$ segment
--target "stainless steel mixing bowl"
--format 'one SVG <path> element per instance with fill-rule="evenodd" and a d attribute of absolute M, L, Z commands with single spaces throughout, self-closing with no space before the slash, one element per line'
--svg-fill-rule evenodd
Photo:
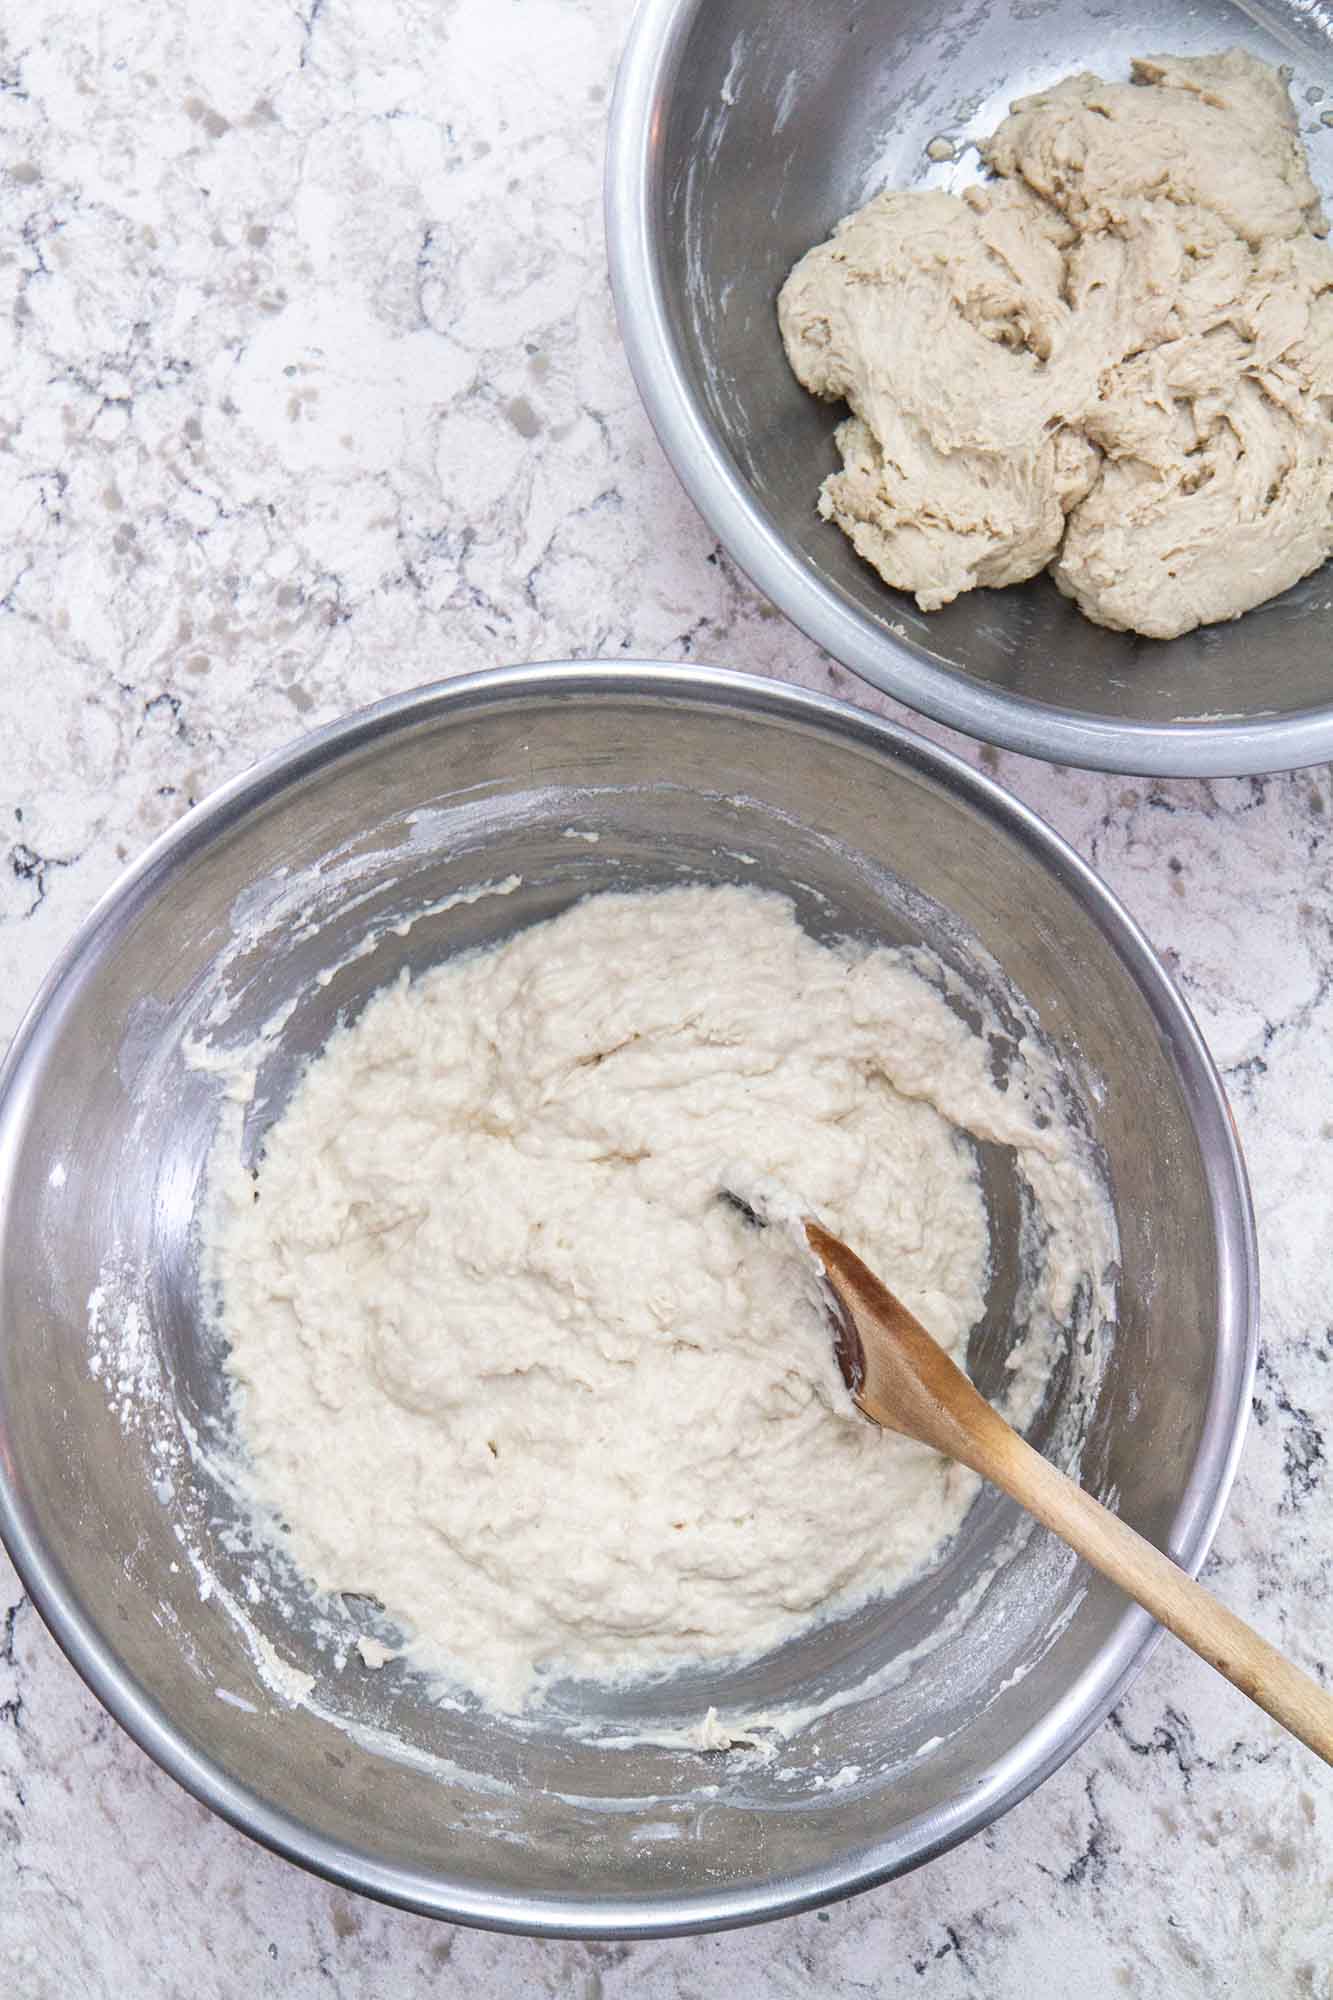
<path fill-rule="evenodd" d="M 1247 1408 L 1257 1304 L 1252 1224 L 1242 1166 L 1219 1083 L 1187 1011 L 1125 912 L 1067 847 L 1024 808 L 952 757 L 842 704 L 739 675 L 669 667 L 566 664 L 459 680 L 396 698 L 307 737 L 214 795 L 155 845 L 96 909 L 39 994 L 0 1075 L 0 1530 L 29 1591 L 70 1658 L 120 1723 L 193 1793 L 259 1840 L 353 1888 L 460 1921 L 566 1934 L 637 1935 L 719 1926 L 796 1910 L 906 1870 L 986 1824 L 1056 1767 L 1106 1712 L 1151 1643 L 1151 1623 L 996 1496 L 982 1497 L 942 1566 L 901 1594 L 741 1668 L 701 1670 L 631 1695 L 565 1690 L 566 1725 L 530 1730 L 432 1699 L 397 1663 L 371 1674 L 347 1648 L 370 1615 L 363 1603 L 316 1612 L 298 1579 L 251 1552 L 214 1457 L 187 1444 L 226 1427 L 220 1353 L 199 1293 L 196 1209 L 227 1077 L 200 1062 L 271 1028 L 245 1142 L 254 1147 L 308 1054 L 385 979 L 534 922 L 594 889 L 722 879 L 786 888 L 813 931 L 928 943 L 1008 1022 L 994 1048 L 1038 1030 L 1061 1057 L 1071 1108 L 1101 1147 L 1120 1232 L 1119 1312 L 1109 1362 L 1087 1398 L 1063 1370 L 1034 1435 L 1064 1460 L 1082 1437 L 1084 1478 L 1190 1568 L 1205 1553 L 1231 1480 Z M 771 1757 L 654 1747 L 652 1736 L 721 1713 L 851 1694 L 875 1668 L 875 1690 L 829 1708 Z M 1009 1339 L 1018 1198 L 1009 1155 L 981 1149 L 997 1250 L 988 1312 L 971 1353 L 982 1382 L 997 1383 Z M 459 891 L 514 876 L 513 893 L 458 901 Z M 292 1673 L 313 1676 L 312 1705 L 291 1705 Z M 579 1740 L 590 1715 L 628 1742 Z"/>
<path fill-rule="evenodd" d="M 788 370 L 776 324 L 775 295 L 792 263 L 882 186 L 960 186 L 980 176 L 974 150 L 955 164 L 932 164 L 925 150 L 937 136 L 963 142 L 992 132 L 1014 97 L 1084 68 L 1123 78 L 1131 56 L 1151 51 L 1206 52 L 1241 43 L 1272 63 L 1288 63 L 1316 179 L 1333 192 L 1333 135 L 1319 121 L 1333 87 L 1333 18 L 1302 0 L 1203 0 L 1189 8 L 1167 0 L 1120 12 L 1096 0 L 970 0 L 962 7 L 903 0 L 642 0 L 623 59 L 612 111 L 607 171 L 607 242 L 622 333 L 646 409 L 683 484 L 726 549 L 766 595 L 830 654 L 880 689 L 969 734 L 1035 756 L 1115 771 L 1208 776 L 1295 767 L 1333 755 L 1333 565 L 1241 620 L 1162 644 L 1092 626 L 1043 576 L 1012 590 L 976 592 L 929 616 L 883 582 L 814 507 L 819 482 L 836 467 L 835 410 L 807 395 Z"/>

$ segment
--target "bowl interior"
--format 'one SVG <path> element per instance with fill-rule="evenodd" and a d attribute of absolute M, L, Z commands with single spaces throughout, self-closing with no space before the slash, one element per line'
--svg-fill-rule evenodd
<path fill-rule="evenodd" d="M 344 725 L 189 820 L 93 920 L 12 1061 L 0 1109 L 0 1484 L 10 1539 L 48 1618 L 102 1695 L 179 1777 L 263 1838 L 362 1888 L 467 1919 L 588 1931 L 681 1926 L 769 1913 L 921 1859 L 1022 1793 L 1090 1727 L 1143 1637 L 1121 1601 L 994 1496 L 981 1498 L 942 1565 L 901 1593 L 741 1669 L 699 1671 L 629 1696 L 563 1689 L 561 1724 L 525 1729 L 438 1699 L 398 1662 L 371 1673 L 348 1648 L 374 1611 L 316 1604 L 278 1558 L 256 1552 L 214 1448 L 225 1428 L 219 1352 L 199 1296 L 196 1205 L 228 1078 L 198 1060 L 272 1029 L 244 1142 L 253 1146 L 310 1052 L 383 981 L 543 918 L 589 890 L 724 879 L 784 888 L 813 932 L 926 943 L 997 1009 L 1010 1037 L 1036 1030 L 1061 1056 L 1072 1108 L 1100 1147 L 1120 1233 L 1119 1315 L 1105 1368 L 1062 1370 L 1035 1435 L 1060 1458 L 1082 1447 L 1084 1478 L 1147 1535 L 1196 1555 L 1226 1478 L 1243 1402 L 1244 1301 L 1233 1286 L 1243 1205 L 1212 1084 L 1101 903 L 1036 828 L 923 745 L 760 683 L 645 674 L 640 687 L 575 670 L 429 694 Z M 700 1753 L 651 1740 L 719 1710 L 827 1703 L 779 1749 Z M 1012 1333 L 1013 1263 L 1001 1252 L 975 1356 L 983 1382 L 995 1378 Z M 1016 1195 L 1010 1159 L 990 1148 L 982 1162 L 998 1238 L 1010 1241 Z M 518 874 L 512 894 L 457 898 Z M 310 1704 L 293 1707 L 294 1675 L 310 1677 Z M 590 1716 L 624 1741 L 587 1740 Z"/>
<path fill-rule="evenodd" d="M 812 9 L 793 0 L 704 0 L 674 9 L 679 26 L 661 82 L 663 114 L 650 146 L 650 228 L 685 393 L 766 531 L 794 552 L 802 572 L 850 622 L 843 647 L 827 626 L 818 630 L 788 593 L 783 604 L 849 664 L 896 692 L 874 663 L 896 642 L 939 669 L 1084 719 L 1150 725 L 1292 716 L 1330 705 L 1331 565 L 1241 620 L 1162 643 L 1093 626 L 1044 576 L 1002 591 L 977 591 L 928 616 L 882 581 L 814 507 L 820 481 L 839 464 L 832 433 L 844 407 L 821 404 L 800 388 L 785 362 L 774 305 L 787 270 L 841 218 L 885 186 L 960 189 L 983 175 L 972 141 L 991 133 L 1014 98 L 1082 69 L 1125 78 L 1131 56 L 1158 51 L 1201 54 L 1237 44 L 1286 67 L 1316 182 L 1333 192 L 1333 133 L 1320 117 L 1333 102 L 1333 29 L 1327 11 L 1286 0 L 1260 6 L 1213 0 L 1120 13 L 1097 0 L 1062 0 L 1057 7 L 1007 0 L 943 9 L 926 0 L 836 0 Z M 926 149 L 939 136 L 956 142 L 958 160 L 933 164 Z"/>

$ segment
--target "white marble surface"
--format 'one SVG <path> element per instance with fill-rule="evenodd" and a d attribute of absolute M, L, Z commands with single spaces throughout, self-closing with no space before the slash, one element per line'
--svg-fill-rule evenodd
<path fill-rule="evenodd" d="M 51 958 L 120 866 L 191 801 L 260 753 L 357 704 L 439 674 L 564 653 L 708 658 L 876 701 L 817 655 L 734 575 L 678 490 L 643 417 L 616 338 L 603 264 L 599 188 L 604 119 L 626 0 L 27 0 L 0 28 L 0 271 L 5 297 L 0 403 L 0 1035 L 9 1033 Z M 329 1889 L 255 1848 L 180 1794 L 107 1720 L 66 1665 L 0 1557 L 0 1992 L 17 2000 L 248 1996 L 576 1995 L 581 2000 L 797 1995 L 1060 1996 L 1333 1996 L 1333 1777 L 1176 1647 L 1163 1647 L 1111 1723 L 1003 1825 L 906 1881 L 832 1910 L 759 1931 L 666 1944 L 588 1947 L 496 1939 L 409 1918 Z M 1227 1073 L 1255 1184 L 1266 1281 L 1262 1359 L 1242 1473 L 1208 1573 L 1219 1590 L 1308 1666 L 1333 1660 L 1333 1341 L 1327 1252 L 1333 1171 L 1333 790 L 1328 769 L 1246 782 L 1171 785 L 1055 771 L 954 741 L 1050 818 L 1103 872 L 1167 954 Z"/>

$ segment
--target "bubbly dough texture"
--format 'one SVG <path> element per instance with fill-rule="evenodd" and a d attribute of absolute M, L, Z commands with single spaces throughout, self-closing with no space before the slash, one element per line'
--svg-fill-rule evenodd
<path fill-rule="evenodd" d="M 412 1630 L 414 1654 L 511 1710 L 532 1697 L 543 1671 L 619 1679 L 695 1659 L 758 1654 L 819 1615 L 895 1585 L 959 1525 L 976 1482 L 926 1450 L 875 1431 L 854 1410 L 839 1376 L 811 1268 L 783 1227 L 755 1228 L 718 1197 L 723 1186 L 811 1206 L 869 1257 L 957 1355 L 985 1307 L 988 1222 L 969 1132 L 1015 1146 L 1049 1235 L 1008 1407 L 1020 1423 L 1034 1411 L 1081 1281 L 1111 1255 L 1100 1197 L 1037 1085 L 992 1082 L 987 1048 L 903 953 L 817 945 L 782 898 L 738 888 L 597 896 L 493 949 L 385 989 L 329 1043 L 269 1133 L 257 1181 L 238 1165 L 234 1131 L 215 1164 L 205 1264 L 216 1283 L 257 1491 L 289 1526 L 291 1552 L 321 1587 L 376 1596 Z"/>
<path fill-rule="evenodd" d="M 1333 550 L 1333 255 L 1286 88 L 1275 71 L 1240 49 L 1210 58 L 1139 58 L 1126 85 L 1082 73 L 1020 102 L 981 151 L 998 178 L 959 197 L 935 191 L 881 193 L 796 265 L 779 296 L 780 325 L 793 370 L 809 390 L 852 407 L 836 436 L 845 467 L 825 480 L 818 505 L 886 579 L 932 611 L 972 588 L 1020 582 L 1048 565 L 1057 584 L 1095 622 L 1164 639 L 1241 614 L 1315 570 Z"/>

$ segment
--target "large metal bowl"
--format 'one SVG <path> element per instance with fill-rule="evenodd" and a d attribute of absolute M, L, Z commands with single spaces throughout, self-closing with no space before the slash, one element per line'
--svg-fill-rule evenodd
<path fill-rule="evenodd" d="M 1241 0 L 1149 0 L 1148 8 L 1118 12 L 1098 0 L 985 0 L 961 9 L 922 0 L 642 0 L 623 59 L 610 122 L 606 218 L 611 271 L 624 341 L 647 411 L 683 484 L 724 546 L 764 593 L 831 655 L 883 691 L 969 734 L 1034 756 L 1121 772 L 1215 776 L 1294 767 L 1333 756 L 1333 565 L 1238 621 L 1163 643 L 1095 628 L 1044 576 L 1011 590 L 975 592 L 928 616 L 882 581 L 814 507 L 819 482 L 836 467 L 835 411 L 805 393 L 788 368 L 776 325 L 775 296 L 792 263 L 882 186 L 960 186 L 979 176 L 976 152 L 933 166 L 925 149 L 940 135 L 962 142 L 991 132 L 1014 97 L 1084 68 L 1124 77 L 1132 54 L 1209 51 L 1240 43 L 1273 63 L 1287 63 L 1316 178 L 1332 192 L 1333 135 L 1319 121 L 1333 87 L 1333 30 L 1328 9 L 1290 0 L 1254 7 Z"/>
<path fill-rule="evenodd" d="M 800 1909 L 904 1871 L 991 1821 L 1057 1766 L 1104 1715 L 1151 1645 L 1152 1623 L 994 1494 L 980 1498 L 943 1565 L 893 1600 L 836 1622 L 743 1670 L 712 1668 L 630 1696 L 568 1693 L 569 1725 L 528 1730 L 433 1700 L 398 1664 L 373 1675 L 344 1653 L 367 1611 L 353 1605 L 332 1653 L 298 1584 L 248 1552 L 233 1497 L 189 1439 L 225 1423 L 220 1354 L 200 1300 L 194 1222 L 227 1076 L 198 1062 L 200 1034 L 216 1058 L 271 1025 L 246 1143 L 255 1144 L 307 1055 L 384 980 L 537 920 L 590 890 L 702 879 L 784 887 L 814 930 L 925 943 L 1061 1059 L 1071 1106 L 1101 1149 L 1120 1234 L 1119 1314 L 1108 1362 L 1086 1400 L 1066 1372 L 1033 1432 L 1132 1522 L 1193 1569 L 1205 1553 L 1229 1488 L 1245 1421 L 1255 1333 L 1255 1253 L 1244 1173 L 1218 1080 L 1187 1011 L 1138 931 L 1098 881 L 1042 822 L 957 760 L 846 705 L 746 677 L 700 669 L 563 664 L 454 681 L 390 700 L 304 739 L 214 795 L 155 845 L 96 909 L 39 994 L 0 1073 L 0 1530 L 27 1588 L 72 1661 L 118 1720 L 181 1784 L 258 1840 L 350 1887 L 461 1922 L 574 1935 L 642 1935 L 726 1925 Z M 878 1668 L 877 1684 L 798 1731 L 775 1758 L 654 1747 L 653 1737 L 704 1715 L 850 1693 Z M 1017 1204 L 1009 1155 L 989 1147 L 982 1164 L 999 1246 L 989 1312 L 973 1352 L 983 1380 L 1002 1374 Z M 457 892 L 514 875 L 513 893 L 460 901 Z M 580 1740 L 591 1714 L 632 1742 Z M 291 1705 L 294 1672 L 313 1676 L 312 1705 Z"/>

